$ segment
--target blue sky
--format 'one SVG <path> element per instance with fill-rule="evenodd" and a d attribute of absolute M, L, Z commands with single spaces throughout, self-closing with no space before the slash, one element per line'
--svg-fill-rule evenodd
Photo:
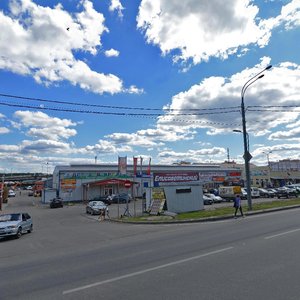
<path fill-rule="evenodd" d="M 268 152 L 271 161 L 282 159 L 299 159 L 300 119 L 300 48 L 299 44 L 300 22 L 300 1 L 257 1 L 235 0 L 225 1 L 183 0 L 148 0 L 134 1 L 130 0 L 84 1 L 67 0 L 61 1 L 1 0 L 0 8 L 0 172 L 46 172 L 46 165 L 50 173 L 56 165 L 75 163 L 95 163 L 95 155 L 98 163 L 116 163 L 118 156 L 127 156 L 130 164 L 133 156 L 143 157 L 145 163 L 151 158 L 154 164 L 170 164 L 182 161 L 194 163 L 221 162 L 227 159 L 227 148 L 232 159 L 239 163 L 243 162 L 243 144 L 242 135 L 232 130 L 242 130 L 240 106 L 242 86 L 253 76 L 271 64 L 273 68 L 264 72 L 265 76 L 251 85 L 245 93 L 246 117 L 253 163 L 260 165 L 266 164 Z"/>

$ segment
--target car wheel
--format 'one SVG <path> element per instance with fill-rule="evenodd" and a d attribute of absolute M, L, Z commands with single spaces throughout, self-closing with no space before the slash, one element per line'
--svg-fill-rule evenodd
<path fill-rule="evenodd" d="M 22 233 L 22 228 L 18 228 L 18 229 L 17 233 L 15 237 L 17 238 L 15 239 L 19 239 L 21 237 Z"/>
<path fill-rule="evenodd" d="M 33 225 L 31 225 L 29 230 L 26 231 L 29 233 L 31 233 L 33 229 Z"/>

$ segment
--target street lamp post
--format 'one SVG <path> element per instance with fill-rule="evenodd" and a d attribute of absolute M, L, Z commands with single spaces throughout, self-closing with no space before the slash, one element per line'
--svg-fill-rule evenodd
<path fill-rule="evenodd" d="M 269 152 L 263 152 L 265 155 L 266 153 L 268 166 L 269 168 L 270 166 L 269 154 L 273 152 L 271 151 L 267 151 Z"/>
<path fill-rule="evenodd" d="M 246 91 L 248 87 L 264 76 L 263 72 L 271 68 L 272 66 L 270 65 L 252 77 L 245 83 L 241 91 L 241 104 L 242 124 L 242 128 L 244 147 L 244 156 L 245 168 L 246 182 L 247 194 L 248 210 L 252 210 L 251 184 L 250 165 L 249 163 L 252 157 L 249 151 L 249 138 L 246 127 L 245 107 L 244 102 L 244 96 Z"/>

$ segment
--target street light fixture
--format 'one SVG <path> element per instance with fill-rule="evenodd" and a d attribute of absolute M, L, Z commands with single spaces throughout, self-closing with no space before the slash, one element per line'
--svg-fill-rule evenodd
<path fill-rule="evenodd" d="M 248 210 L 252 210 L 251 184 L 250 169 L 250 165 L 249 163 L 252 157 L 249 151 L 249 138 L 246 127 L 245 107 L 244 102 L 244 97 L 245 93 L 249 86 L 250 86 L 258 80 L 265 76 L 262 73 L 267 70 L 268 70 L 273 66 L 269 65 L 264 69 L 251 78 L 246 82 L 242 88 L 241 93 L 241 102 L 242 124 L 242 128 L 244 147 L 244 156 L 245 166 L 246 182 L 247 194 Z"/>
<path fill-rule="evenodd" d="M 250 151 L 249 142 L 249 136 L 248 132 L 246 133 L 247 137 L 247 145 L 248 151 Z M 244 131 L 240 130 L 235 129 L 234 131 L 233 129 L 233 132 L 244 133 L 242 132 Z"/>
<path fill-rule="evenodd" d="M 263 151 L 264 154 L 266 154 L 267 158 L 268 167 L 270 167 L 270 165 L 269 154 L 273 152 L 271 151 L 265 151 L 267 152 Z"/>

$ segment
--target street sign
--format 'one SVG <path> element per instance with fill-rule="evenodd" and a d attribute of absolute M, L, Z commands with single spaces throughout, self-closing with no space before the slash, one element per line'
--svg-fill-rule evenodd
<path fill-rule="evenodd" d="M 243 156 L 244 159 L 248 161 L 250 161 L 252 158 L 252 156 L 248 150 Z"/>
<path fill-rule="evenodd" d="M 127 179 L 124 183 L 124 187 L 126 188 L 130 188 L 131 186 L 131 182 L 128 180 Z"/>

